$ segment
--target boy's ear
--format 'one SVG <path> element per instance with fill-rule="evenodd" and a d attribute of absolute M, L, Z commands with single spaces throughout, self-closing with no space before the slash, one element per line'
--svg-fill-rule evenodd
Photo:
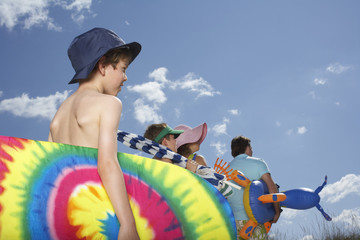
<path fill-rule="evenodd" d="M 167 147 L 168 146 L 167 139 L 166 140 L 165 136 L 161 142 L 161 146 L 162 145 Z"/>
<path fill-rule="evenodd" d="M 105 75 L 105 68 L 106 66 L 104 64 L 105 57 L 103 55 L 103 58 L 102 56 L 98 62 L 97 67 L 99 72 L 103 75 Z"/>

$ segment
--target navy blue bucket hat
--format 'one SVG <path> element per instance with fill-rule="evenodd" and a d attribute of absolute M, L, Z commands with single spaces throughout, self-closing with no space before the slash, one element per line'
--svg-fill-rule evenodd
<path fill-rule="evenodd" d="M 132 60 L 131 58 L 130 63 L 134 60 L 141 50 L 141 45 L 136 42 L 126 44 L 118 35 L 112 31 L 107 29 L 101 28 L 93 28 L 93 29 L 78 36 L 74 38 L 68 49 L 68 55 L 72 65 L 76 73 L 72 79 L 69 84 L 77 83 L 80 79 L 86 79 L 102 56 L 110 50 L 116 48 L 129 48 L 132 54 Z"/>

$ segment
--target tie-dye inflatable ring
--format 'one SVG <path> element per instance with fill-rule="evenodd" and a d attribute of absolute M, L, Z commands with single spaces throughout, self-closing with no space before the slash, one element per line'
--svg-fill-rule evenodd
<path fill-rule="evenodd" d="M 96 164 L 97 150 L 69 145 L 0 136 L 0 239 L 116 239 L 120 225 L 98 175 Z M 214 188 L 205 181 L 179 167 L 134 155 L 119 153 L 118 158 L 123 171 L 130 202 L 135 219 L 140 239 L 232 239 L 236 237 L 234 219 L 230 208 L 223 196 Z"/>

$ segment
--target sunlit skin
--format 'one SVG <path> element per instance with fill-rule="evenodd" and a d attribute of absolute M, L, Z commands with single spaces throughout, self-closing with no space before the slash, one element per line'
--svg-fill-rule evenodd
<path fill-rule="evenodd" d="M 115 70 L 112 65 L 107 65 L 104 70 L 109 77 L 107 83 L 105 84 L 104 93 L 107 94 L 115 96 L 121 91 L 125 81 L 127 81 L 126 68 L 127 70 L 128 64 L 128 59 L 124 58 L 120 60 L 118 64 L 117 64 Z"/>
<path fill-rule="evenodd" d="M 167 147 L 173 151 L 173 152 L 177 152 L 176 144 L 176 140 L 174 136 L 175 135 L 170 134 L 172 135 L 168 135 L 168 138 L 164 137 L 162 141 L 162 145 L 166 146 Z"/>
<path fill-rule="evenodd" d="M 117 159 L 117 132 L 120 120 L 122 109 L 122 102 L 116 97 L 127 79 L 125 72 L 129 62 L 126 58 L 120 59 L 115 68 L 111 65 L 104 65 L 104 56 L 99 61 L 94 70 L 87 79 L 79 81 L 79 87 L 69 98 L 65 100 L 59 108 L 52 121 L 50 126 L 49 141 L 81 146 L 96 148 L 98 149 L 98 172 L 107 193 L 113 206 L 121 226 L 117 239 L 132 240 L 139 239 L 136 229 L 135 221 L 132 213 L 127 195 L 123 174 Z"/>
<path fill-rule="evenodd" d="M 200 149 L 200 143 L 198 142 L 194 142 L 196 143 L 192 143 L 188 144 L 189 148 L 190 149 L 192 153 L 198 152 Z M 207 165 L 206 161 L 204 157 L 200 155 L 196 155 L 195 159 L 195 163 L 198 164 L 205 166 L 207 166 Z M 188 158 L 190 157 L 188 156 L 184 156 Z"/>
<path fill-rule="evenodd" d="M 173 151 L 173 152 L 177 152 L 176 144 L 176 140 L 173 134 L 169 135 L 168 134 L 169 138 L 168 140 L 165 136 L 163 139 L 161 143 L 163 145 L 167 147 Z M 198 165 L 199 164 L 194 161 L 191 161 L 189 160 L 186 165 L 186 169 L 187 169 L 190 171 L 195 173 Z M 163 158 L 164 159 L 159 159 L 165 162 L 171 163 L 173 162 L 169 159 Z"/>

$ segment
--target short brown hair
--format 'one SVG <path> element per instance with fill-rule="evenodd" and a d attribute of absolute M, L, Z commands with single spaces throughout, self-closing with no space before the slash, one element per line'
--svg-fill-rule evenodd
<path fill-rule="evenodd" d="M 150 140 L 155 141 L 155 138 L 159 135 L 161 131 L 167 127 L 167 124 L 165 123 L 161 123 L 159 124 L 152 124 L 148 126 L 144 134 L 144 137 Z M 165 138 L 169 139 L 169 135 L 166 135 Z M 160 143 L 161 143 L 163 139 L 163 138 L 158 141 Z"/>
<path fill-rule="evenodd" d="M 250 145 L 251 140 L 250 139 L 243 136 L 238 136 L 234 138 L 233 138 L 231 142 L 231 148 L 232 156 L 235 157 L 241 154 L 245 153 L 247 146 L 251 146 Z"/>
<path fill-rule="evenodd" d="M 115 70 L 117 64 L 119 63 L 120 59 L 129 59 L 129 62 L 132 56 L 131 52 L 129 48 L 115 48 L 110 50 L 106 53 L 104 55 L 105 58 L 103 63 L 105 66 L 111 64 Z"/>

